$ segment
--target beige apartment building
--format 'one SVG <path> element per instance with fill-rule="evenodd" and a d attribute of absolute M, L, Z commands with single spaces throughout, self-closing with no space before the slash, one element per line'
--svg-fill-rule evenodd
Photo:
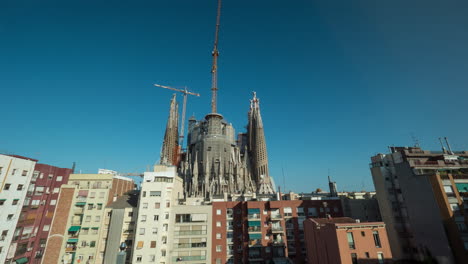
<path fill-rule="evenodd" d="M 134 182 L 127 178 L 105 174 L 71 174 L 67 185 L 62 185 L 53 220 L 42 263 L 46 264 L 51 263 L 55 263 L 72 264 L 76 263 L 97 264 L 103 263 L 105 244 L 104 237 L 108 230 L 104 230 L 105 207 L 120 196 L 134 188 Z"/>

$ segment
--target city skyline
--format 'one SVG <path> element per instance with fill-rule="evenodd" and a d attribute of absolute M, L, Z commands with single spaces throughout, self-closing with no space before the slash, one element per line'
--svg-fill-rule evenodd
<path fill-rule="evenodd" d="M 283 184 L 283 169 L 286 180 L 286 189 L 298 192 L 310 192 L 319 187 L 327 191 L 327 177 L 329 168 L 332 179 L 338 183 L 338 190 L 373 190 L 369 168 L 369 157 L 379 152 L 385 152 L 388 144 L 413 145 L 412 135 L 419 140 L 424 149 L 439 150 L 438 137 L 448 136 L 454 150 L 468 149 L 468 144 L 462 132 L 468 126 L 464 122 L 452 123 L 463 119 L 468 77 L 463 76 L 468 53 L 463 47 L 468 38 L 463 29 L 468 23 L 462 12 L 467 3 L 418 5 L 414 3 L 374 3 L 370 6 L 368 1 L 336 4 L 299 1 L 294 6 L 278 1 L 251 3 L 244 1 L 224 2 L 221 21 L 219 72 L 218 111 L 236 128 L 236 133 L 244 132 L 251 92 L 256 91 L 261 101 L 271 175 L 278 186 Z M 6 125 L 0 133 L 0 153 L 11 153 L 38 159 L 40 163 L 53 164 L 60 167 L 71 167 L 77 161 L 77 171 L 96 173 L 99 167 L 125 172 L 141 172 L 158 161 L 172 93 L 151 86 L 156 83 L 177 87 L 187 86 L 191 90 L 202 94 L 200 98 L 189 98 L 187 116 L 195 115 L 198 120 L 209 112 L 211 51 L 216 8 L 215 1 L 198 4 L 182 1 L 134 4 L 118 3 L 110 7 L 101 3 L 59 4 L 48 1 L 38 11 L 32 12 L 39 6 L 20 6 L 16 3 L 9 3 L 2 9 L 0 27 L 7 40 L 0 44 L 5 58 L 0 64 L 0 80 L 6 111 L 1 120 Z"/>

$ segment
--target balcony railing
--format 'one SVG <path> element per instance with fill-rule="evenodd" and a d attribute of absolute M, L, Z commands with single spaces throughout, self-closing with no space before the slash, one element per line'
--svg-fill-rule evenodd
<path fill-rule="evenodd" d="M 261 217 L 261 215 L 259 214 L 249 214 L 248 217 L 248 219 L 260 219 Z"/>
<path fill-rule="evenodd" d="M 206 242 L 203 242 L 199 243 L 175 243 L 174 246 L 176 248 L 200 248 L 205 247 L 207 246 Z"/>
<path fill-rule="evenodd" d="M 76 246 L 72 247 L 66 247 L 65 252 L 72 252 L 76 251 Z"/>
<path fill-rule="evenodd" d="M 177 236 L 194 235 L 206 235 L 207 233 L 207 231 L 205 230 L 188 230 L 186 231 L 175 231 L 175 235 Z"/>
<path fill-rule="evenodd" d="M 259 226 L 252 226 L 248 227 L 248 232 L 261 232 L 261 227 Z"/>
<path fill-rule="evenodd" d="M 181 256 L 177 257 L 173 257 L 173 261 L 176 262 L 190 261 L 201 260 L 206 260 L 206 256 Z"/>
<path fill-rule="evenodd" d="M 283 229 L 282 226 L 272 226 L 271 228 L 272 232 L 281 232 L 285 229 Z"/>
<path fill-rule="evenodd" d="M 271 214 L 271 219 L 281 219 L 282 217 L 282 215 L 280 214 Z"/>

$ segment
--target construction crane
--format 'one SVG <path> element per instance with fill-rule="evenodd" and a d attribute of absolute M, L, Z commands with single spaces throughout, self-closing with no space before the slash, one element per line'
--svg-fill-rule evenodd
<path fill-rule="evenodd" d="M 214 46 L 212 53 L 212 57 L 213 57 L 211 73 L 212 75 L 212 86 L 211 90 L 212 90 L 211 110 L 212 114 L 217 112 L 217 92 L 218 88 L 217 77 L 217 62 L 219 54 L 218 47 L 218 39 L 220 23 L 221 7 L 221 0 L 218 0 L 217 16 L 215 33 Z"/>
<path fill-rule="evenodd" d="M 200 94 L 188 91 L 186 86 L 184 89 L 179 89 L 167 86 L 156 84 L 154 84 L 154 86 L 163 88 L 175 91 L 180 92 L 183 94 L 183 104 L 182 113 L 181 130 L 181 134 L 179 137 L 179 141 L 180 141 L 179 145 L 182 146 L 184 138 L 185 118 L 186 113 L 186 109 L 187 95 L 193 95 L 198 97 L 201 95 Z"/>

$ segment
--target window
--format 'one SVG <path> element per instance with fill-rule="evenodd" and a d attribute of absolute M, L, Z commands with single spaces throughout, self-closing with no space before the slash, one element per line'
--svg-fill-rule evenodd
<path fill-rule="evenodd" d="M 287 217 L 293 216 L 292 215 L 292 208 L 290 207 L 284 207 L 283 212 L 284 212 L 284 216 Z"/>
<path fill-rule="evenodd" d="M 370 258 L 370 256 L 369 252 L 365 252 L 365 254 L 366 258 Z"/>
<path fill-rule="evenodd" d="M 99 192 L 99 198 L 104 198 L 105 196 L 105 192 Z"/>
<path fill-rule="evenodd" d="M 12 205 L 17 205 L 19 200 L 20 199 L 15 199 L 12 201 Z"/>
<path fill-rule="evenodd" d="M 216 248 L 216 252 L 222 252 L 222 245 L 217 245 Z"/>
<path fill-rule="evenodd" d="M 86 216 L 85 221 L 86 222 L 90 222 L 91 220 L 91 216 Z"/>
<path fill-rule="evenodd" d="M 91 241 L 90 243 L 90 247 L 93 247 L 91 248 L 95 247 L 96 243 L 96 241 Z"/>
<path fill-rule="evenodd" d="M 88 210 L 92 210 L 94 206 L 93 204 L 88 204 Z"/>
<path fill-rule="evenodd" d="M 153 220 L 156 221 L 160 220 L 159 219 L 159 215 L 154 215 L 154 216 Z"/>
<path fill-rule="evenodd" d="M 23 186 L 24 185 L 20 184 L 17 186 L 17 190 L 20 191 L 23 189 Z"/>
<path fill-rule="evenodd" d="M 5 190 L 9 190 L 11 185 L 12 184 L 5 184 L 4 189 Z"/>
<path fill-rule="evenodd" d="M 102 210 L 102 204 L 97 204 L 97 210 Z"/>
<path fill-rule="evenodd" d="M 137 263 L 138 262 L 142 262 L 142 256 L 140 255 L 139 254 L 136 258 Z"/>
<path fill-rule="evenodd" d="M 51 200 L 50 203 L 50 205 L 56 205 L 57 200 Z"/>
<path fill-rule="evenodd" d="M 381 243 L 378 231 L 373 231 L 373 234 L 375 245 L 378 249 L 379 248 L 381 247 Z"/>
<path fill-rule="evenodd" d="M 50 229 L 50 225 L 44 225 L 43 227 L 43 231 L 49 231 Z"/>
<path fill-rule="evenodd" d="M 219 209 L 217 209 L 216 212 L 217 215 L 221 215 L 221 210 Z"/>
<path fill-rule="evenodd" d="M 13 169 L 12 171 L 12 175 L 16 175 L 15 174 L 17 170 L 18 169 Z"/>
<path fill-rule="evenodd" d="M 155 227 L 153 227 L 152 230 L 152 234 L 157 234 L 158 229 Z"/>
<path fill-rule="evenodd" d="M 305 216 L 304 212 L 304 208 L 302 207 L 297 207 L 297 212 L 298 216 Z"/>
<path fill-rule="evenodd" d="M 90 192 L 89 198 L 95 198 L 96 192 Z"/>
<path fill-rule="evenodd" d="M 128 212 L 128 217 L 132 217 L 133 216 L 133 212 Z"/>
<path fill-rule="evenodd" d="M 98 228 L 97 227 L 93 227 L 92 230 L 92 234 L 98 234 Z"/>
<path fill-rule="evenodd" d="M 151 241 L 150 244 L 150 248 L 156 248 L 156 241 Z"/>
<path fill-rule="evenodd" d="M 216 233 L 216 239 L 221 239 L 221 233 Z"/>
<path fill-rule="evenodd" d="M 156 203 L 155 204 L 155 209 L 159 209 L 160 207 L 160 203 L 158 202 Z"/>
<path fill-rule="evenodd" d="M 167 243 L 167 238 L 168 237 L 164 236 L 162 238 L 162 243 L 165 244 Z"/>
<path fill-rule="evenodd" d="M 170 208 L 170 201 L 166 201 L 166 208 Z"/>
<path fill-rule="evenodd" d="M 146 197 L 146 191 L 143 191 L 142 193 L 142 197 Z"/>
<path fill-rule="evenodd" d="M 147 215 L 146 217 L 146 215 L 142 215 L 141 218 L 141 222 L 146 222 Z"/>
<path fill-rule="evenodd" d="M 161 192 L 159 191 L 150 191 L 150 197 L 160 197 L 161 196 Z"/>
<path fill-rule="evenodd" d="M 89 231 L 89 228 L 83 228 L 80 230 L 80 234 L 85 235 L 87 235 Z"/>
<path fill-rule="evenodd" d="M 140 228 L 139 230 L 139 234 L 142 235 L 146 234 L 145 233 L 145 228 Z"/>
<path fill-rule="evenodd" d="M 348 232 L 347 235 L 348 244 L 350 249 L 355 249 L 355 246 L 353 234 L 350 232 Z"/>
<path fill-rule="evenodd" d="M 0 199 L 0 205 L 4 205 L 4 204 L 6 200 L 7 199 Z"/>
<path fill-rule="evenodd" d="M 357 254 L 355 253 L 351 253 L 352 264 L 358 264 Z"/>
<path fill-rule="evenodd" d="M 143 203 L 142 207 L 143 209 L 147 209 L 148 207 L 148 203 Z"/>
<path fill-rule="evenodd" d="M 101 217 L 99 216 L 95 216 L 95 222 L 100 222 L 101 221 Z"/>
<path fill-rule="evenodd" d="M 165 213 L 165 219 L 169 219 L 169 213 Z"/>
<path fill-rule="evenodd" d="M 82 247 L 86 247 L 87 246 L 87 242 L 86 241 L 82 241 L 81 244 Z"/>
<path fill-rule="evenodd" d="M 22 172 L 22 176 L 27 176 L 28 171 L 27 170 L 23 170 Z"/>
<path fill-rule="evenodd" d="M 149 258 L 150 258 L 150 262 L 155 262 L 155 255 L 150 255 Z"/>
<path fill-rule="evenodd" d="M 221 222 L 219 221 L 217 221 L 216 224 L 217 227 L 221 227 Z"/>
<path fill-rule="evenodd" d="M 166 255 L 166 250 L 164 249 L 162 250 L 161 251 L 161 256 L 165 257 Z"/>
<path fill-rule="evenodd" d="M 364 237 L 365 237 L 365 232 L 363 231 L 361 231 L 361 236 Z"/>
<path fill-rule="evenodd" d="M 60 188 L 57 187 L 53 189 L 53 193 L 59 193 Z"/>
<path fill-rule="evenodd" d="M 383 264 L 384 262 L 384 257 L 383 253 L 379 253 L 377 254 L 378 256 L 378 262 L 379 264 Z"/>
<path fill-rule="evenodd" d="M 308 208 L 308 216 L 311 217 L 316 217 L 318 216 L 318 212 L 317 208 L 313 207 L 312 208 Z"/>
<path fill-rule="evenodd" d="M 13 214 L 8 214 L 7 218 L 8 222 L 10 220 L 12 220 L 13 216 Z"/>
<path fill-rule="evenodd" d="M 63 176 L 57 176 L 56 181 L 62 181 L 63 180 Z"/>
<path fill-rule="evenodd" d="M 53 174 L 49 174 L 48 177 L 48 179 L 52 179 L 53 178 Z"/>
<path fill-rule="evenodd" d="M 216 259 L 216 264 L 221 264 L 221 259 L 219 258 Z"/>

